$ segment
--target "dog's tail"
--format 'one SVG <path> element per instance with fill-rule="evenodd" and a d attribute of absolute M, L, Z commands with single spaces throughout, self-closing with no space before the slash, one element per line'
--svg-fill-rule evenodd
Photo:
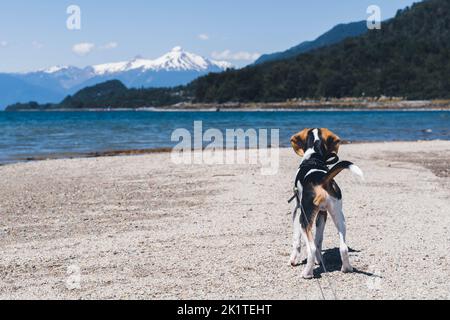
<path fill-rule="evenodd" d="M 343 161 L 335 165 L 323 179 L 322 184 L 324 186 L 329 185 L 335 177 L 339 174 L 344 170 L 348 169 L 354 174 L 358 176 L 364 181 L 364 175 L 361 169 L 357 166 L 352 163 L 347 161 Z"/>

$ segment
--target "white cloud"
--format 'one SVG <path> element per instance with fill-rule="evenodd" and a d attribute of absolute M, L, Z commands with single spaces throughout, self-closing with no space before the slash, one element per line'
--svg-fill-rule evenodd
<path fill-rule="evenodd" d="M 8 42 L 6 41 L 0 41 L 0 47 L 3 48 L 7 47 L 8 46 Z"/>
<path fill-rule="evenodd" d="M 205 34 L 202 34 L 198 35 L 198 38 L 201 40 L 205 41 L 209 40 L 209 35 Z"/>
<path fill-rule="evenodd" d="M 110 42 L 106 44 L 101 47 L 101 49 L 103 49 L 108 50 L 117 48 L 120 45 L 116 42 Z"/>
<path fill-rule="evenodd" d="M 72 48 L 72 51 L 76 54 L 80 56 L 84 56 L 92 52 L 92 51 L 95 47 L 95 44 L 91 43 L 77 43 L 79 44 L 75 44 Z"/>
<path fill-rule="evenodd" d="M 262 54 L 257 53 L 245 52 L 247 51 L 234 52 L 234 53 L 230 50 L 226 50 L 222 52 L 213 52 L 212 55 L 213 58 L 219 60 L 225 60 L 246 61 L 254 61 L 258 59 L 261 55 Z"/>
<path fill-rule="evenodd" d="M 37 49 L 41 49 L 45 46 L 43 44 L 37 41 L 33 41 L 32 44 L 33 48 Z"/>

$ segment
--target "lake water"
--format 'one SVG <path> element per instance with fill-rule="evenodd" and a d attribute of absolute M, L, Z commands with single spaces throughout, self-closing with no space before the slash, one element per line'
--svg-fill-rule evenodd
<path fill-rule="evenodd" d="M 171 142 L 171 136 L 174 129 L 185 128 L 192 131 L 194 121 L 203 121 L 204 130 L 215 128 L 222 130 L 239 128 L 246 129 L 280 129 L 280 146 L 288 146 L 290 137 L 295 133 L 306 127 L 326 127 L 340 135 L 342 139 L 352 141 L 396 141 L 431 140 L 435 139 L 450 140 L 450 111 L 341 111 L 313 112 L 138 112 L 128 111 L 126 112 L 88 112 L 12 113 L 0 112 L 0 163 L 14 162 L 31 157 L 39 157 L 58 154 L 99 152 L 106 151 L 173 147 L 177 143 Z"/>

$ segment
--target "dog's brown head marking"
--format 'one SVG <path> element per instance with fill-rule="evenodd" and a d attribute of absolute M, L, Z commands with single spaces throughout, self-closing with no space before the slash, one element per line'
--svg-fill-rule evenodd
<path fill-rule="evenodd" d="M 341 139 L 335 134 L 326 128 L 323 128 L 319 131 L 321 131 L 322 141 L 323 141 L 325 146 L 328 153 L 329 154 L 334 153 L 338 153 L 341 142 Z"/>
<path fill-rule="evenodd" d="M 307 128 L 291 137 L 291 144 L 295 152 L 301 157 L 303 157 L 306 150 L 306 144 L 308 136 L 309 133 L 311 129 Z"/>
<path fill-rule="evenodd" d="M 315 129 L 306 128 L 295 135 L 291 139 L 291 144 L 294 150 L 300 157 L 304 156 L 306 150 L 313 147 L 318 138 L 320 141 L 320 147 L 325 155 L 329 155 L 333 153 L 338 153 L 341 142 L 341 139 L 335 134 L 327 128 Z"/>

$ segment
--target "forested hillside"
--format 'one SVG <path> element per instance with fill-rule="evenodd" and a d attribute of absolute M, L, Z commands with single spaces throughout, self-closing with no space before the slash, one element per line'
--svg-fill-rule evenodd
<path fill-rule="evenodd" d="M 450 0 L 428 0 L 398 12 L 396 18 L 382 24 L 382 30 L 372 30 L 362 36 L 345 40 L 338 44 L 301 55 L 292 59 L 248 67 L 241 70 L 231 70 L 218 74 L 211 74 L 194 81 L 191 86 L 197 102 L 254 101 L 283 101 L 289 98 L 363 96 L 400 96 L 411 99 L 450 98 Z"/>

